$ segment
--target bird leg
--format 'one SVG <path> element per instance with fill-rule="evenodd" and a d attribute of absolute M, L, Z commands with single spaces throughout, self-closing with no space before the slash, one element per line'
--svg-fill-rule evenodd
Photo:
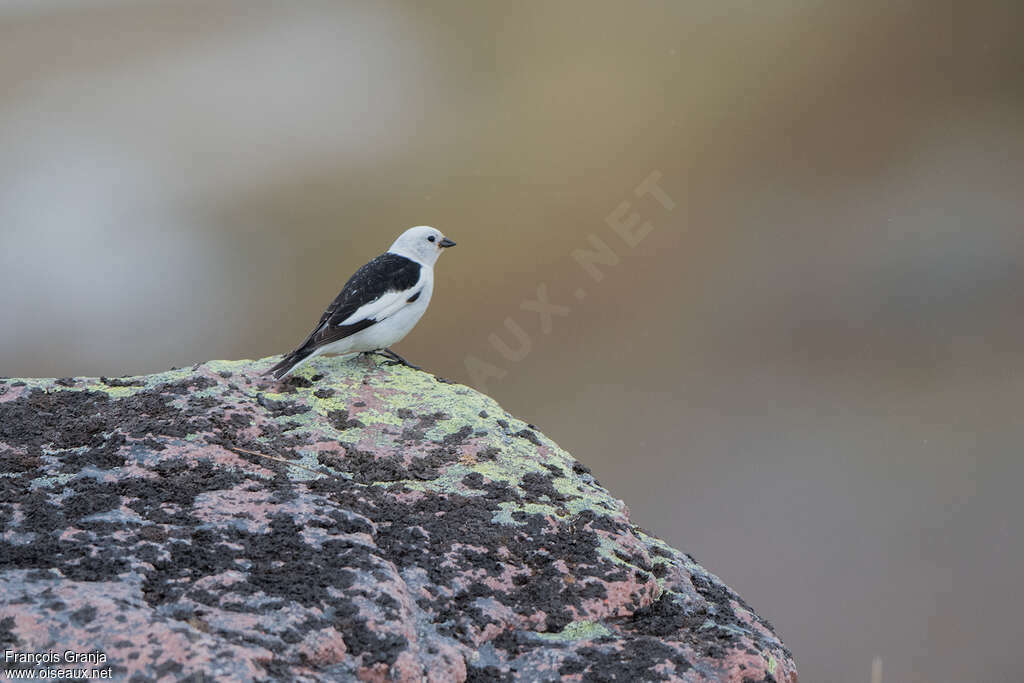
<path fill-rule="evenodd" d="M 390 359 L 382 364 L 387 365 L 403 365 L 412 369 L 419 370 L 423 369 L 410 363 L 401 356 L 389 348 L 386 348 L 381 350 L 376 351 L 379 355 L 383 355 Z"/>

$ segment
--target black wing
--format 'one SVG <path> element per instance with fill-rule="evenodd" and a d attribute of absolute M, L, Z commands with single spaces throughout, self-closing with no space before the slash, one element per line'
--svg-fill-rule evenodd
<path fill-rule="evenodd" d="M 338 295 L 325 311 L 314 329 L 304 341 L 265 374 L 271 373 L 280 378 L 297 363 L 311 354 L 319 347 L 347 337 L 377 322 L 373 317 L 343 325 L 339 324 L 348 318 L 361 307 L 378 299 L 389 292 L 410 289 L 419 281 L 421 266 L 408 258 L 391 253 L 384 253 L 358 269 L 346 283 Z"/>

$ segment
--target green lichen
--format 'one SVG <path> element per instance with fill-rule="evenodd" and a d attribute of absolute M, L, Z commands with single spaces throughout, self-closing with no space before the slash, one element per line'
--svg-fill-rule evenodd
<path fill-rule="evenodd" d="M 599 622 L 589 621 L 574 621 L 565 626 L 560 632 L 552 633 L 535 632 L 534 636 L 543 640 L 551 642 L 574 642 L 594 639 L 612 635 L 611 630 Z"/>
<path fill-rule="evenodd" d="M 253 365 L 253 361 L 249 360 L 216 360 L 210 361 L 203 364 L 206 368 L 218 373 L 229 373 L 236 374 L 245 371 Z"/>
<path fill-rule="evenodd" d="M 492 518 L 492 522 L 508 525 L 520 525 L 524 524 L 513 519 L 513 513 L 518 512 L 530 515 L 534 514 L 558 516 L 556 508 L 552 506 L 538 503 L 527 503 L 503 502 L 498 504 L 499 511 L 494 513 Z"/>
<path fill-rule="evenodd" d="M 62 487 L 77 475 L 73 473 L 62 473 L 57 475 L 35 478 L 30 483 L 30 489 L 33 490 L 40 488 L 48 488 L 56 486 Z"/>
<path fill-rule="evenodd" d="M 130 386 L 109 386 L 100 382 L 84 386 L 84 390 L 102 392 L 114 399 L 128 397 L 133 395 L 146 387 Z"/>

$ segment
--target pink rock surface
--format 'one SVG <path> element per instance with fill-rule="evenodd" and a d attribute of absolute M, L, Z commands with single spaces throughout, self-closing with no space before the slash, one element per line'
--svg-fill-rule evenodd
<path fill-rule="evenodd" d="M 259 376 L 274 359 L 210 363 L 184 370 L 126 379 L 0 380 L 0 647 L 16 652 L 102 653 L 115 678 L 173 680 L 210 675 L 232 680 L 570 680 L 797 681 L 793 658 L 767 625 L 742 599 L 688 556 L 651 537 L 630 522 L 626 508 L 595 481 L 589 470 L 532 427 L 512 417 L 486 396 L 415 370 L 320 359 L 281 385 Z M 50 662 L 35 668 L 71 668 Z"/>

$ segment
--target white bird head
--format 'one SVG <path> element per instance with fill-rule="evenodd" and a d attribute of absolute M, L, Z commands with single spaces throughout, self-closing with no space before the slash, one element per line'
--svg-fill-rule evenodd
<path fill-rule="evenodd" d="M 448 247 L 455 246 L 455 242 L 447 238 L 438 230 L 429 226 L 419 226 L 408 229 L 397 238 L 388 251 L 413 260 L 423 265 L 433 265 L 437 260 L 442 250 Z"/>

